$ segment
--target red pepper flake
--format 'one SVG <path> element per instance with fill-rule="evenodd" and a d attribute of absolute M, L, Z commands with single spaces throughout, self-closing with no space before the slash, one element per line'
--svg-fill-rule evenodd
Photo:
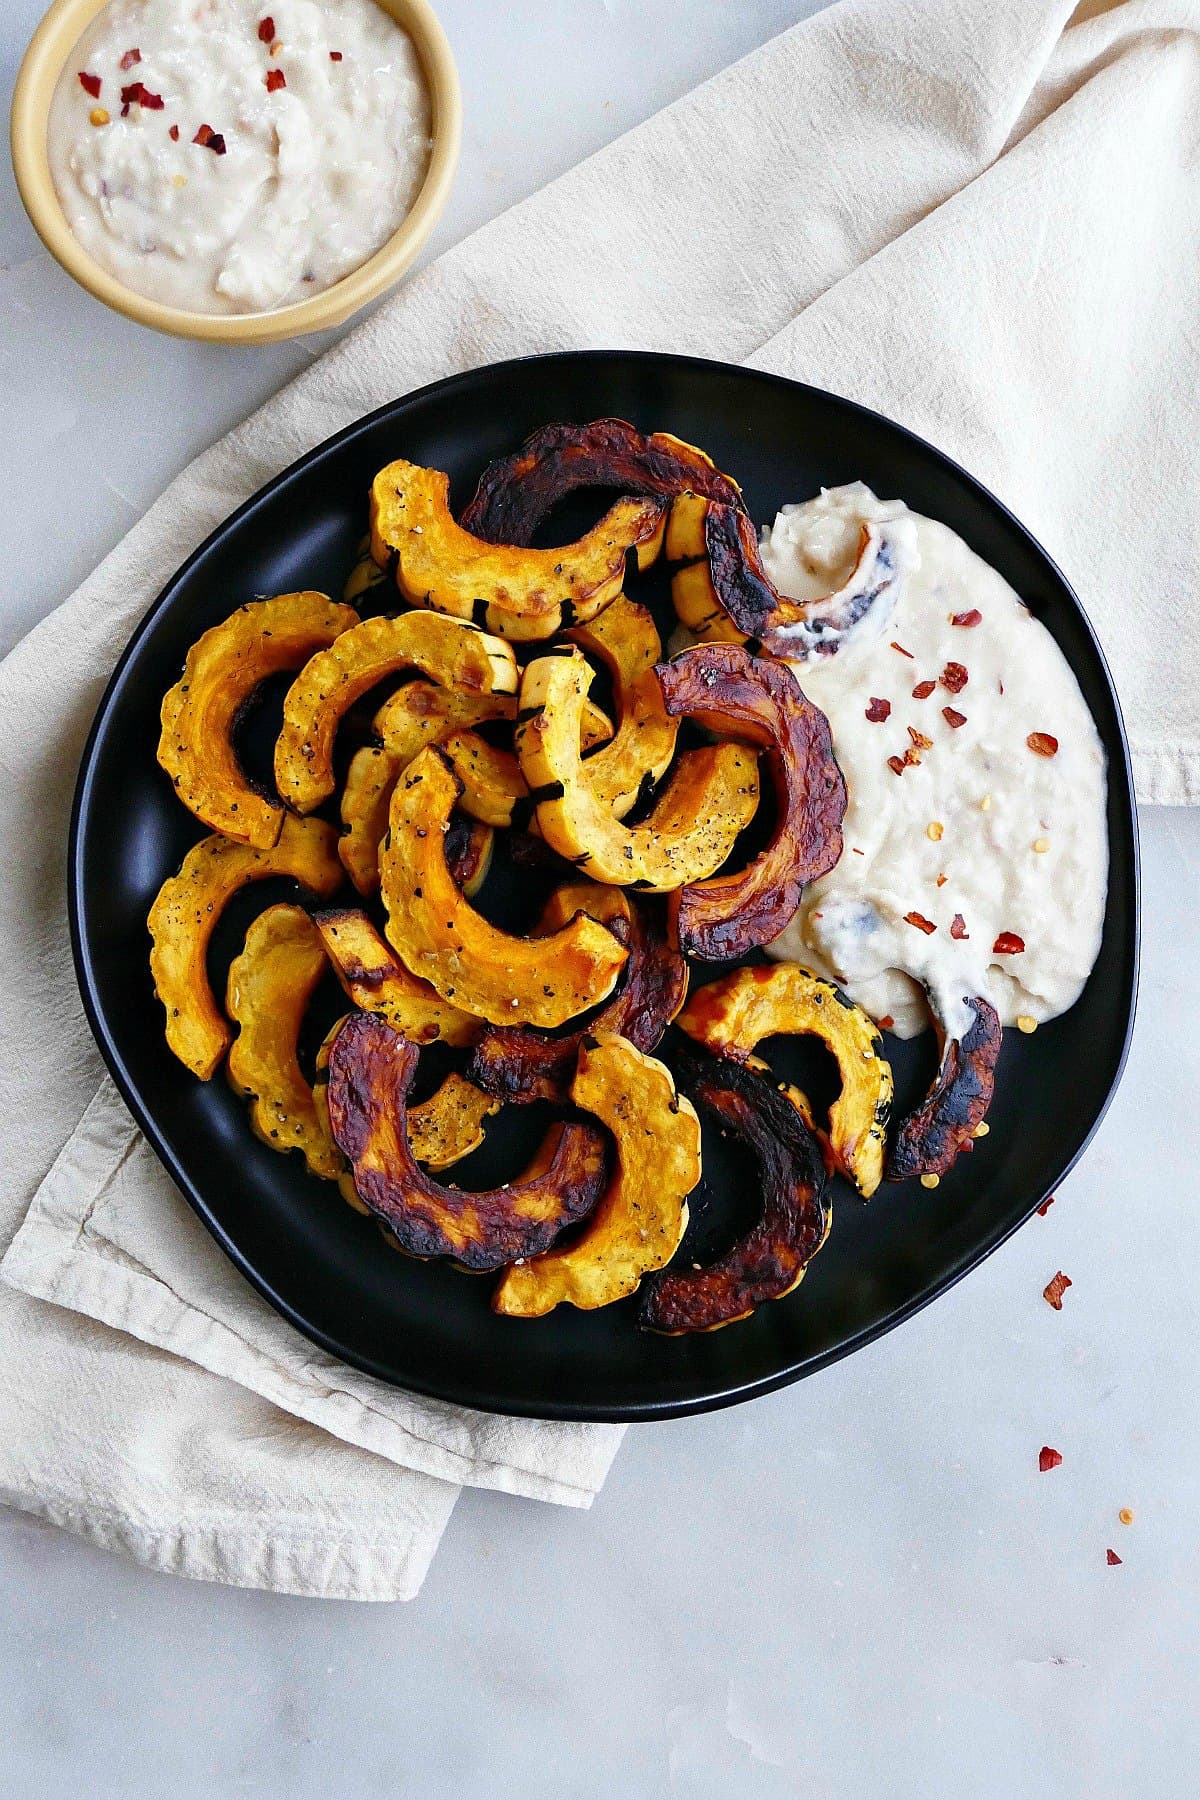
<path fill-rule="evenodd" d="M 947 706 L 942 709 L 942 715 L 952 729 L 957 729 L 966 723 L 966 716 L 953 707 Z"/>
<path fill-rule="evenodd" d="M 1055 1196 L 1051 1195 L 1036 1209 L 1039 1216 L 1046 1216 L 1051 1206 L 1054 1204 Z"/>
<path fill-rule="evenodd" d="M 1038 731 L 1029 734 L 1026 740 L 1028 746 L 1034 753 L 1047 758 L 1052 757 L 1057 754 L 1059 747 L 1058 740 L 1053 735 Z"/>
<path fill-rule="evenodd" d="M 1009 932 L 1001 932 L 995 940 L 992 954 L 997 955 L 1010 955 L 1020 953 L 1025 950 L 1025 942 L 1019 935 Z"/>
<path fill-rule="evenodd" d="M 982 619 L 982 613 L 976 609 L 971 610 L 949 616 L 950 622 L 953 626 L 965 628 L 972 628 L 978 625 Z"/>
<path fill-rule="evenodd" d="M 209 148 L 215 155 L 223 155 L 227 152 L 224 136 L 215 132 L 207 123 L 202 123 L 192 141 L 199 146 Z"/>
<path fill-rule="evenodd" d="M 283 71 L 279 69 L 270 69 L 264 77 L 266 87 L 269 94 L 286 87 L 286 81 Z"/>
<path fill-rule="evenodd" d="M 956 913 L 953 918 L 949 929 L 951 938 L 960 941 L 965 941 L 969 939 L 969 934 L 966 929 L 964 918 L 960 913 Z"/>
<path fill-rule="evenodd" d="M 1061 1454 L 1054 1448 L 1044 1445 L 1040 1450 L 1038 1462 L 1039 1472 L 1047 1472 L 1061 1465 L 1063 1459 Z"/>
<path fill-rule="evenodd" d="M 897 641 L 890 641 L 890 647 L 910 660 L 915 660 L 912 653 L 903 648 Z"/>
<path fill-rule="evenodd" d="M 125 112 L 131 104 L 138 104 L 148 110 L 163 110 L 164 102 L 162 96 L 150 91 L 139 81 L 121 88 L 121 98 Z"/>
<path fill-rule="evenodd" d="M 80 71 L 78 75 L 78 79 L 85 92 L 94 99 L 99 98 L 101 91 L 102 81 L 100 76 L 90 73 Z"/>
<path fill-rule="evenodd" d="M 894 1017 L 887 1013 L 876 1021 L 877 1026 L 881 1030 L 891 1029 L 894 1025 Z"/>
<path fill-rule="evenodd" d="M 329 57 L 332 62 L 339 62 L 343 60 L 343 53 L 339 51 L 330 51 Z"/>
<path fill-rule="evenodd" d="M 260 22 L 257 29 L 257 35 L 260 41 L 268 45 L 275 39 L 275 26 L 272 16 L 266 16 Z"/>
<path fill-rule="evenodd" d="M 1070 1279 L 1062 1272 L 1058 1271 L 1043 1292 L 1043 1296 L 1050 1306 L 1059 1311 L 1062 1311 L 1062 1298 L 1067 1288 L 1073 1285 Z"/>
<path fill-rule="evenodd" d="M 905 914 L 905 921 L 927 935 L 932 934 L 936 929 L 936 925 L 917 912 L 913 911 Z"/>
<path fill-rule="evenodd" d="M 865 710 L 865 717 L 870 722 L 884 722 L 889 718 L 891 711 L 891 702 L 885 698 L 871 697 L 868 706 Z"/>
<path fill-rule="evenodd" d="M 173 124 L 169 129 L 169 135 L 172 140 L 177 142 L 179 139 L 179 128 L 177 124 Z"/>
<path fill-rule="evenodd" d="M 119 66 L 122 71 L 127 71 L 141 61 L 141 50 L 135 47 L 130 49 L 121 57 Z"/>
<path fill-rule="evenodd" d="M 931 679 L 918 683 L 912 691 L 912 698 L 920 700 L 924 700 L 932 694 L 936 685 L 935 681 Z"/>
<path fill-rule="evenodd" d="M 931 749 L 934 741 L 910 725 L 907 729 L 913 745 L 919 749 Z"/>
<path fill-rule="evenodd" d="M 1106 1551 L 1106 1560 L 1108 1566 L 1120 1566 L 1123 1560 L 1110 1547 Z"/>
<path fill-rule="evenodd" d="M 892 755 L 887 760 L 887 764 L 897 776 L 902 776 L 907 765 L 906 760 L 897 755 Z"/>
<path fill-rule="evenodd" d="M 948 878 L 945 873 L 941 873 L 937 876 L 935 885 L 939 888 L 947 883 Z"/>
<path fill-rule="evenodd" d="M 952 661 L 947 663 L 940 677 L 941 684 L 949 691 L 956 694 L 960 692 L 967 683 L 969 678 L 967 669 L 964 665 Z"/>

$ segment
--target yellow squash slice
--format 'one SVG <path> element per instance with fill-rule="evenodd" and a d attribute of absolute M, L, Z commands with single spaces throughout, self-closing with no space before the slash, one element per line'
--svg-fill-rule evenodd
<path fill-rule="evenodd" d="M 299 668 L 359 620 L 352 607 L 336 604 L 321 592 L 303 591 L 248 603 L 202 635 L 188 653 L 183 675 L 163 699 L 158 761 L 172 781 L 183 805 L 210 828 L 263 849 L 277 842 L 284 815 L 283 805 L 253 788 L 241 768 L 231 739 L 238 716 L 264 679 L 281 672 Z"/>
<path fill-rule="evenodd" d="M 654 669 L 661 656 L 661 640 L 649 610 L 622 594 L 594 620 L 569 633 L 573 641 L 605 663 L 611 675 L 618 702 L 618 729 L 610 742 L 587 759 L 587 777 L 596 803 L 623 819 L 650 783 L 659 781 L 670 766 L 675 750 L 679 722 L 668 714 Z"/>
<path fill-rule="evenodd" d="M 404 771 L 393 794 L 389 834 L 380 853 L 381 885 L 389 940 L 410 973 L 430 983 L 445 1000 L 488 1022 L 556 1027 L 605 998 L 611 991 L 628 954 L 610 931 L 581 912 L 559 931 L 536 939 L 517 938 L 485 921 L 457 888 L 446 860 L 443 837 L 462 785 L 438 748 L 426 748 Z"/>
<path fill-rule="evenodd" d="M 578 1105 L 605 1123 L 616 1141 L 616 1169 L 576 1242 L 507 1269 L 491 1301 L 494 1311 L 513 1317 L 540 1317 L 564 1302 L 589 1311 L 633 1294 L 645 1274 L 665 1267 L 678 1249 L 688 1222 L 687 1198 L 702 1176 L 700 1124 L 690 1100 L 677 1094 L 669 1069 L 620 1038 L 584 1039 L 571 1095 Z"/>
<path fill-rule="evenodd" d="M 274 876 L 289 876 L 323 899 L 334 895 L 344 875 L 336 851 L 336 832 L 324 821 L 285 818 L 276 845 L 262 850 L 215 833 L 203 839 L 190 850 L 178 873 L 162 884 L 147 920 L 152 943 L 150 962 L 156 992 L 166 1011 L 166 1037 L 169 1048 L 199 1079 L 210 1079 L 223 1058 L 231 1039 L 230 1029 L 217 1004 L 207 975 L 207 951 L 212 934 L 230 897 L 248 883 Z"/>
<path fill-rule="evenodd" d="M 420 980 L 399 963 L 364 912 L 350 909 L 322 911 L 314 919 L 336 974 L 347 996 L 361 1009 L 378 1015 L 405 1037 L 418 1044 L 439 1040 L 458 1047 L 472 1045 L 483 1031 L 482 1021 L 442 999 L 428 983 Z"/>
<path fill-rule="evenodd" d="M 682 756 L 647 821 L 628 829 L 591 789 L 588 763 L 580 757 L 580 715 L 592 673 L 580 651 L 542 656 L 527 666 L 522 679 L 516 743 L 522 772 L 537 806 L 538 828 L 548 844 L 595 881 L 665 892 L 711 876 L 725 862 L 741 829 L 751 821 L 759 803 L 759 785 L 755 752 L 731 742 L 689 751 Z"/>
<path fill-rule="evenodd" d="M 371 490 L 371 549 L 379 566 L 393 569 L 399 590 L 412 605 L 472 621 L 511 639 L 545 639 L 562 627 L 592 618 L 621 593 L 627 556 L 634 553 L 639 568 L 646 568 L 661 552 L 668 503 L 661 496 L 620 499 L 591 531 L 574 543 L 549 550 L 487 544 L 456 524 L 448 505 L 449 481 L 445 474 L 398 459 L 379 472 Z"/>
<path fill-rule="evenodd" d="M 395 618 L 371 618 L 343 633 L 333 644 L 310 659 L 288 692 L 275 757 L 275 780 L 281 797 L 295 812 L 309 813 L 334 791 L 333 749 L 338 727 L 349 706 L 385 678 L 415 668 L 446 687 L 475 694 L 515 693 L 518 679 L 515 660 L 509 645 L 467 624 L 426 612 L 411 612 Z"/>
<path fill-rule="evenodd" d="M 299 1148 L 313 1174 L 324 1179 L 337 1179 L 344 1161 L 322 1124 L 313 1093 L 298 1063 L 297 1043 L 309 1002 L 328 965 L 321 937 L 308 915 L 299 907 L 282 904 L 268 908 L 250 925 L 243 950 L 230 966 L 226 994 L 226 1010 L 239 1031 L 229 1050 L 227 1074 L 233 1088 L 249 1100 L 252 1130 L 271 1148 L 284 1152 Z"/>
<path fill-rule="evenodd" d="M 748 1063 L 756 1046 L 770 1036 L 803 1033 L 817 1036 L 827 1045 L 838 1065 L 843 1088 L 830 1108 L 828 1144 L 835 1165 L 868 1198 L 880 1184 L 893 1092 L 892 1068 L 884 1055 L 882 1038 L 873 1021 L 832 983 L 791 962 L 741 968 L 695 991 L 676 1023 L 710 1051 Z"/>

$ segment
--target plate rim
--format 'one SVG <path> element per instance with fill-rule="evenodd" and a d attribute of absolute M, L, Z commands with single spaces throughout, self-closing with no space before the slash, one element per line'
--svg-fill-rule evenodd
<path fill-rule="evenodd" d="M 694 1416 L 759 1398 L 816 1374 L 898 1328 L 959 1283 L 1020 1229 L 1078 1164 L 1106 1116 L 1126 1069 L 1136 1017 L 1140 983 L 1142 894 L 1140 834 L 1128 736 L 1115 681 L 1096 631 L 1072 584 L 1040 541 L 981 480 L 920 434 L 875 409 L 811 383 L 719 359 L 657 351 L 607 348 L 528 354 L 457 371 L 389 400 L 305 451 L 223 518 L 175 570 L 135 627 L 110 673 L 88 730 L 77 772 L 67 842 L 68 919 L 75 975 L 88 1024 L 112 1080 L 170 1178 L 239 1273 L 272 1308 L 307 1339 L 336 1359 L 402 1391 L 494 1415 L 577 1423 L 634 1423 Z M 1090 642 L 1111 703 L 1120 758 L 1108 755 L 1109 794 L 1119 772 L 1130 821 L 1131 861 L 1128 876 L 1131 921 L 1128 969 L 1129 999 L 1119 1054 L 1109 1087 L 1082 1139 L 1020 1216 L 961 1256 L 951 1269 L 869 1326 L 827 1350 L 762 1376 L 682 1399 L 647 1399 L 608 1405 L 548 1398 L 537 1402 L 442 1386 L 408 1377 L 401 1380 L 384 1364 L 309 1322 L 251 1262 L 210 1211 L 201 1192 L 167 1144 L 123 1061 L 99 1000 L 86 930 L 81 853 L 85 813 L 92 799 L 97 749 L 128 669 L 144 637 L 195 566 L 230 532 L 241 527 L 280 488 L 389 416 L 445 391 L 504 371 L 563 362 L 601 367 L 616 362 L 723 372 L 751 382 L 805 392 L 861 420 L 886 427 L 950 469 L 1030 545 L 1070 598 Z"/>

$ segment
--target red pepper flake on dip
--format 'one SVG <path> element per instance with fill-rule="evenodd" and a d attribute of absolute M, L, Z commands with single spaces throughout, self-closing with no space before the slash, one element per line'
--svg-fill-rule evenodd
<path fill-rule="evenodd" d="M 270 312 L 328 288 L 374 255 L 401 224 L 415 202 L 429 163 L 431 110 L 427 84 L 411 38 L 375 0 L 338 0 L 336 5 L 287 4 L 278 15 L 264 15 L 255 0 L 108 0 L 84 32 L 52 98 L 46 138 L 51 174 L 67 223 L 80 244 L 101 266 L 134 292 L 184 310 L 224 315 Z M 122 95 L 120 113 L 103 132 L 90 128 L 88 106 L 102 90 Z M 282 49 L 287 69 L 265 64 Z"/>
<path fill-rule="evenodd" d="M 937 930 L 936 924 L 915 911 L 910 911 L 905 916 L 905 922 L 918 929 L 927 935 L 931 934 Z"/>
<path fill-rule="evenodd" d="M 962 913 L 956 913 L 953 917 L 949 930 L 951 938 L 957 941 L 966 941 L 970 938 L 966 928 Z"/>
<path fill-rule="evenodd" d="M 1062 1013 L 1077 1000 L 1098 953 L 1107 883 L 1106 776 L 1104 750 L 1073 673 L 1054 640 L 1006 581 L 947 527 L 855 482 L 783 508 L 760 536 L 766 574 L 784 595 L 819 610 L 822 597 L 845 592 L 861 562 L 864 539 L 906 533 L 897 578 L 855 596 L 854 617 L 843 621 L 836 646 L 799 644 L 792 665 L 808 698 L 826 714 L 848 793 L 844 840 L 860 849 L 807 889 L 796 917 L 768 953 L 797 961 L 840 984 L 872 1017 L 891 1015 L 901 1038 L 928 1028 L 932 1009 L 951 1040 L 971 1030 L 975 1016 L 963 995 L 987 998 L 1005 1026 L 1024 1031 Z M 966 933 L 915 931 L 905 917 L 908 905 L 948 874 Z M 908 691 L 890 706 L 907 731 L 908 753 L 882 754 L 873 700 L 896 691 L 896 655 L 917 663 Z M 942 723 L 926 734 L 915 723 L 934 669 Z M 941 821 L 954 860 L 926 834 L 930 819 Z M 1043 839 L 1054 855 L 1029 853 Z"/>
<path fill-rule="evenodd" d="M 871 697 L 864 715 L 868 721 L 875 723 L 886 722 L 891 713 L 891 703 L 885 698 Z"/>
<path fill-rule="evenodd" d="M 1058 1271 L 1043 1291 L 1043 1296 L 1050 1306 L 1061 1312 L 1064 1292 L 1074 1283 L 1062 1271 Z"/>
<path fill-rule="evenodd" d="M 1062 1454 L 1050 1446 L 1043 1446 L 1040 1451 L 1038 1462 L 1039 1472 L 1048 1472 L 1061 1465 L 1063 1461 Z"/>
<path fill-rule="evenodd" d="M 912 698 L 920 700 L 926 699 L 933 693 L 936 686 L 936 680 L 928 679 L 917 684 L 912 691 Z"/>

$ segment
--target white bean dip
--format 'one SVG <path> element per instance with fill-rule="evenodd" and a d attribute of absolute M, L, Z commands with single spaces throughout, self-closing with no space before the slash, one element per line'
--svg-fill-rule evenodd
<path fill-rule="evenodd" d="M 769 951 L 833 977 L 876 1019 L 908 1038 L 929 1024 L 926 996 L 952 1037 L 965 1033 L 972 1021 L 963 997 L 979 995 L 993 1002 L 1003 1024 L 1029 1028 L 1067 1010 L 1079 996 L 1099 950 L 1107 883 L 1106 759 L 1093 721 L 1063 653 L 1007 583 L 947 527 L 854 484 L 783 509 L 762 537 L 762 560 L 773 582 L 788 598 L 811 600 L 842 590 L 842 612 L 860 571 L 868 578 L 882 538 L 893 537 L 889 560 L 901 573 L 836 641 L 836 654 L 810 653 L 792 666 L 806 693 L 827 714 L 848 793 L 843 855 L 835 870 L 808 889 L 800 912 Z"/>
<path fill-rule="evenodd" d="M 425 174 L 430 152 L 430 110 L 424 78 L 410 37 L 371 0 L 110 0 L 69 57 L 52 100 L 47 144 L 55 187 L 71 230 L 93 258 L 133 291 L 175 307 L 205 313 L 263 312 L 299 301 L 329 287 L 380 249 L 410 210 Z"/>

